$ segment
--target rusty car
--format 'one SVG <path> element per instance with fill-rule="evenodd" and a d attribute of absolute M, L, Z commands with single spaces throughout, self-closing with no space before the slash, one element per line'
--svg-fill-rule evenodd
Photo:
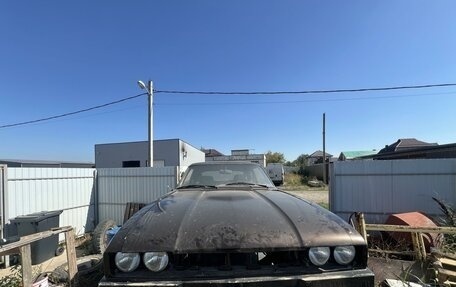
<path fill-rule="evenodd" d="M 374 275 L 367 267 L 368 250 L 365 241 L 353 227 L 334 214 L 316 204 L 277 189 L 269 178 L 263 167 L 255 163 L 239 162 L 207 162 L 190 165 L 176 188 L 140 210 L 122 226 L 105 250 L 103 258 L 104 276 L 98 286 L 374 286 Z"/>

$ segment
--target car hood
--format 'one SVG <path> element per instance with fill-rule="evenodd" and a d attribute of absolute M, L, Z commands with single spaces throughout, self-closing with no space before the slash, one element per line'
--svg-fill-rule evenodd
<path fill-rule="evenodd" d="M 363 238 L 348 224 L 339 217 L 315 204 L 294 196 L 283 191 L 251 188 L 239 189 L 214 189 L 202 190 L 198 189 L 177 190 L 143 208 L 125 223 L 108 246 L 107 252 L 121 251 L 126 252 L 163 251 L 179 253 L 227 251 L 239 251 L 300 249 L 311 246 L 360 245 L 365 245 Z"/>

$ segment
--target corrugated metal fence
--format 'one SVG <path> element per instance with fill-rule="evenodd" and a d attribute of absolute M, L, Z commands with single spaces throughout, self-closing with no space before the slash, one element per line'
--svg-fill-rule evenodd
<path fill-rule="evenodd" d="M 128 168 L 98 169 L 98 203 L 99 221 L 106 219 L 114 219 L 118 224 L 122 224 L 126 202 L 145 203 L 150 203 L 174 188 L 177 182 L 178 175 L 178 171 L 177 167 L 158 167 L 156 168 Z"/>
<path fill-rule="evenodd" d="M 97 170 L 85 168 L 6 168 L 6 166 L 0 166 L 0 200 L 1 214 L 0 233 L 7 222 L 18 216 L 45 211 L 64 210 L 60 216 L 60 226 L 74 226 L 77 236 L 92 231 L 96 223 L 104 219 L 111 218 L 122 224 L 126 202 L 150 203 L 176 186 L 178 175 L 177 167 L 114 169 L 101 169 Z"/>
<path fill-rule="evenodd" d="M 21 215 L 25 215 L 37 212 L 45 211 L 64 210 L 60 217 L 60 226 L 70 225 L 74 227 L 77 235 L 82 234 L 93 229 L 95 222 L 94 212 L 95 208 L 94 193 L 95 169 L 68 168 L 7 168 L 4 210 L 6 219 L 11 219 Z"/>
<path fill-rule="evenodd" d="M 432 200 L 433 196 L 456 207 L 456 159 L 414 159 L 412 160 L 395 160 L 375 161 L 371 160 L 336 162 L 331 166 L 330 175 L 331 180 L 330 187 L 330 209 L 343 218 L 347 219 L 352 212 L 364 212 L 368 223 L 384 223 L 389 214 L 416 211 L 420 211 L 432 216 L 441 216 L 439 206 Z"/>

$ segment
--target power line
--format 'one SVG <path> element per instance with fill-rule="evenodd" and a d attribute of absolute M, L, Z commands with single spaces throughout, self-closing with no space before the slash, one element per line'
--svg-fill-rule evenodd
<path fill-rule="evenodd" d="M 346 98 L 324 99 L 300 100 L 294 100 L 272 101 L 262 101 L 240 102 L 218 102 L 210 103 L 206 102 L 192 103 L 188 102 L 182 103 L 157 103 L 154 105 L 161 106 L 183 106 L 187 105 L 194 106 L 227 105 L 246 105 L 269 104 L 281 104 L 302 103 L 325 102 L 340 102 L 360 100 L 368 100 L 387 99 L 400 98 L 415 97 L 435 95 L 452 95 L 456 94 L 456 92 L 447 92 L 445 93 L 433 93 L 421 94 L 399 95 L 390 96 L 358 97 Z"/>
<path fill-rule="evenodd" d="M 116 104 L 136 98 L 147 94 L 148 93 L 143 93 L 141 94 L 125 98 L 111 102 L 99 105 L 84 109 L 72 112 L 62 114 L 44 118 L 33 120 L 22 122 L 11 124 L 4 125 L 0 126 L 0 130 L 2 128 L 6 128 L 18 126 L 35 123 L 50 120 L 64 117 L 89 111 L 105 107 Z"/>
<path fill-rule="evenodd" d="M 438 87 L 447 87 L 456 86 L 456 83 L 446 83 L 442 84 L 435 84 L 419 85 L 405 86 L 383 87 L 348 89 L 319 90 L 290 91 L 267 91 L 245 92 L 241 92 L 205 91 L 189 91 L 167 90 L 154 90 L 154 93 L 179 94 L 190 94 L 213 95 L 266 95 L 289 94 L 315 94 L 332 93 L 355 92 L 383 91 L 413 89 L 433 88 Z"/>
<path fill-rule="evenodd" d="M 290 94 L 316 94 L 331 93 L 354 92 L 384 91 L 411 89 L 420 89 L 442 87 L 447 87 L 456 86 L 456 83 L 445 83 L 443 84 L 430 84 L 424 85 L 404 86 L 382 87 L 351 89 L 318 90 L 294 91 L 279 91 L 235 92 L 230 92 L 214 91 L 210 92 L 206 91 L 188 91 L 166 90 L 154 90 L 155 93 L 172 94 L 183 94 L 220 95 L 267 95 Z M 148 93 L 142 93 L 137 95 L 129 97 L 84 109 L 62 114 L 39 119 L 4 125 L 0 125 L 0 129 L 25 125 L 69 116 L 102 108 L 140 97 Z M 345 100 L 366 99 L 364 98 L 352 98 Z M 400 96 L 386 96 L 383 98 L 390 97 L 401 97 Z M 238 103 L 242 105 L 247 103 Z"/>

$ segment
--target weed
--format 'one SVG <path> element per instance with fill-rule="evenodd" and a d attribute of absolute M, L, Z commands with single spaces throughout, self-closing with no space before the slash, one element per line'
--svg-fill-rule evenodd
<path fill-rule="evenodd" d="M 11 268 L 11 274 L 5 276 L 1 278 L 0 279 L 0 287 L 18 287 L 22 286 L 22 273 L 21 271 L 22 269 L 20 265 L 16 265 Z"/>
<path fill-rule="evenodd" d="M 293 173 L 289 173 L 291 174 L 286 174 L 285 178 L 285 182 L 284 184 L 288 186 L 297 186 L 301 185 L 301 177 L 300 175 Z"/>
<path fill-rule="evenodd" d="M 11 274 L 4 276 L 0 279 L 0 287 L 22 287 L 22 265 L 18 264 L 11 267 Z M 38 267 L 33 267 L 32 272 L 32 278 L 37 278 L 41 273 L 41 268 L 37 266 Z"/>
<path fill-rule="evenodd" d="M 438 219 L 439 223 L 443 226 L 456 227 L 456 211 L 451 205 L 446 203 L 443 201 L 433 197 L 432 199 L 438 204 L 444 216 Z M 442 250 L 449 253 L 456 253 L 456 234 L 446 234 L 443 239 Z"/>

